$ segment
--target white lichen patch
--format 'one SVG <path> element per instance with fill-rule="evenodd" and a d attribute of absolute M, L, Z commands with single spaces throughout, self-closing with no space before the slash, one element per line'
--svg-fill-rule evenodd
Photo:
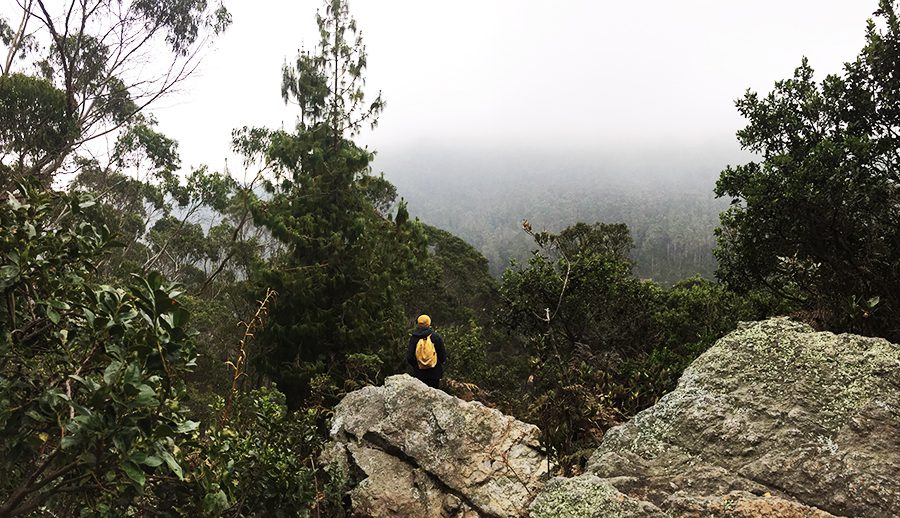
<path fill-rule="evenodd" d="M 839 449 L 837 444 L 832 437 L 820 435 L 817 435 L 814 440 L 814 441 L 817 446 L 817 451 L 821 454 L 825 454 L 836 455 Z"/>

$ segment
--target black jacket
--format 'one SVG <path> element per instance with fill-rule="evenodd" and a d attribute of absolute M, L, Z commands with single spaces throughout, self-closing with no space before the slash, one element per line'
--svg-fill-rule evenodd
<path fill-rule="evenodd" d="M 438 379 L 442 376 L 447 357 L 442 337 L 430 327 L 423 328 L 417 327 L 410 337 L 407 352 L 406 359 L 411 368 L 413 376 L 419 378 Z M 431 340 L 434 344 L 438 359 L 436 367 L 428 369 L 419 369 L 416 357 L 416 348 L 419 340 L 431 334 Z"/>

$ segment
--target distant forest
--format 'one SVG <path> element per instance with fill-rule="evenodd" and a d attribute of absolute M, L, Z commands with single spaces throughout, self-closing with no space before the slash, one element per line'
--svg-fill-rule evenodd
<path fill-rule="evenodd" d="M 417 160 L 416 153 L 406 153 L 401 157 L 379 155 L 374 167 L 384 167 L 386 176 L 408 200 L 411 215 L 463 238 L 488 259 L 491 274 L 498 278 L 512 261 L 523 264 L 534 252 L 534 240 L 521 229 L 521 221 L 526 218 L 536 229 L 556 232 L 577 222 L 626 223 L 635 244 L 629 256 L 635 263 L 635 275 L 665 285 L 696 275 L 712 280 L 716 270 L 714 230 L 718 224 L 719 213 L 728 208 L 729 201 L 714 196 L 715 178 L 731 157 L 704 157 L 703 166 L 680 166 L 674 172 L 666 172 L 663 166 L 638 163 L 585 166 L 590 157 L 563 158 L 544 156 L 528 156 L 510 160 L 496 151 L 429 160 Z"/>

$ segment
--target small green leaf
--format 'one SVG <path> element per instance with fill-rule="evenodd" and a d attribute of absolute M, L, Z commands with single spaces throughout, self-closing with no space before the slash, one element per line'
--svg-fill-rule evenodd
<path fill-rule="evenodd" d="M 56 310 L 51 307 L 48 306 L 46 311 L 48 319 L 54 324 L 58 324 L 60 321 L 60 315 Z"/>
<path fill-rule="evenodd" d="M 138 385 L 138 393 L 134 401 L 137 406 L 155 406 L 159 404 L 159 402 L 156 398 L 156 394 L 152 387 L 145 384 Z"/>
<path fill-rule="evenodd" d="M 14 210 L 18 210 L 22 208 L 23 206 L 12 193 L 8 193 L 8 205 Z"/>
<path fill-rule="evenodd" d="M 63 450 L 67 450 L 77 445 L 79 441 L 75 435 L 69 435 L 64 436 L 60 442 L 60 448 Z"/>
<path fill-rule="evenodd" d="M 152 290 L 157 290 L 161 287 L 163 282 L 163 278 L 161 274 L 156 271 L 152 271 L 154 272 L 149 273 L 147 277 L 147 281 L 149 285 Z"/>
<path fill-rule="evenodd" d="M 175 309 L 173 313 L 173 328 L 182 327 L 188 322 L 190 314 L 186 309 L 180 308 Z"/>
<path fill-rule="evenodd" d="M 19 275 L 19 267 L 16 265 L 6 265 L 0 268 L 0 289 L 5 289 L 13 285 L 16 279 Z"/>
<path fill-rule="evenodd" d="M 138 366 L 132 363 L 127 366 L 125 373 L 125 383 L 136 387 L 140 384 L 141 378 L 140 370 Z"/>
<path fill-rule="evenodd" d="M 223 511 L 228 508 L 228 501 L 227 496 L 221 488 L 218 492 L 213 493 L 211 492 L 206 494 L 203 501 L 203 505 L 204 513 L 208 515 L 218 515 Z"/>
<path fill-rule="evenodd" d="M 107 367 L 104 371 L 103 376 L 104 382 L 108 385 L 112 384 L 114 380 L 122 368 L 122 363 L 118 361 L 113 361 Z"/>
<path fill-rule="evenodd" d="M 123 453 L 127 451 L 129 444 L 130 446 L 130 441 L 126 443 L 126 439 L 123 434 L 118 434 L 113 436 L 113 443 L 118 452 Z"/>
<path fill-rule="evenodd" d="M 168 329 L 173 329 L 175 328 L 173 315 L 169 314 L 161 314 L 160 318 L 166 325 L 167 330 Z"/>
<path fill-rule="evenodd" d="M 199 426 L 199 422 L 187 420 L 181 423 L 176 427 L 175 431 L 178 433 L 186 433 L 191 432 L 197 430 Z"/>
<path fill-rule="evenodd" d="M 142 464 L 146 460 L 147 456 L 146 452 L 139 451 L 133 453 L 130 457 L 130 461 L 136 464 Z"/>
<path fill-rule="evenodd" d="M 122 468 L 127 476 L 141 487 L 143 487 L 145 483 L 146 479 L 145 475 L 142 469 L 131 462 L 127 461 L 122 464 Z"/>
<path fill-rule="evenodd" d="M 167 450 L 160 449 L 159 453 L 167 465 L 171 470 L 179 479 L 183 479 L 183 474 L 182 469 L 172 456 Z"/>
<path fill-rule="evenodd" d="M 163 461 L 160 457 L 152 455 L 145 458 L 142 463 L 147 466 L 155 468 L 161 465 Z"/>

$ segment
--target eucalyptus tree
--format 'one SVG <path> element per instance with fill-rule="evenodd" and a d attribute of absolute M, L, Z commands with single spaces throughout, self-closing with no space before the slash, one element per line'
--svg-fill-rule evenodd
<path fill-rule="evenodd" d="M 138 0 L 22 0 L 10 19 L 0 15 L 0 39 L 6 50 L 0 69 L 0 164 L 4 175 L 3 188 L 17 178 L 33 178 L 48 186 L 56 174 L 78 170 L 78 161 L 68 160 L 76 155 L 91 157 L 91 142 L 107 137 L 115 139 L 122 129 L 135 124 L 153 125 L 152 117 L 141 114 L 145 109 L 188 77 L 197 66 L 201 49 L 230 23 L 230 15 L 223 5 L 210 6 L 206 0 L 168 1 Z"/>
<path fill-rule="evenodd" d="M 106 208 L 105 221 L 123 247 L 120 255 L 107 257 L 99 266 L 106 276 L 150 271 L 168 249 L 164 242 L 156 251 L 148 248 L 148 228 L 154 220 L 177 210 L 186 215 L 181 224 L 182 229 L 200 205 L 222 207 L 221 194 L 235 187 L 226 176 L 197 169 L 183 180 L 178 173 L 181 166 L 177 142 L 156 131 L 156 120 L 146 109 L 187 78 L 198 64 L 203 48 L 230 23 L 230 15 L 222 4 L 211 5 L 205 0 L 179 2 L 90 0 L 25 0 L 17 3 L 18 10 L 0 24 L 0 39 L 5 47 L 0 68 L 0 192 L 12 190 L 20 183 L 34 182 L 44 188 L 57 188 L 53 180 L 62 177 L 64 185 L 93 192 L 97 202 Z M 212 202 L 210 188 L 221 193 Z"/>

